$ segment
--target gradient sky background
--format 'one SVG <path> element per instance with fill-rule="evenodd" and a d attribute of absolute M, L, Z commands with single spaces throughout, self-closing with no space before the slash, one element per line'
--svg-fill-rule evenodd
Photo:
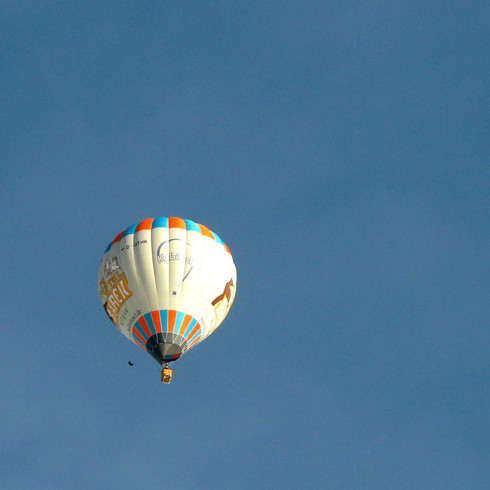
<path fill-rule="evenodd" d="M 272 488 L 397 489 L 490 489 L 490 406 L 489 253 L 490 175 L 489 164 L 490 8 L 488 2 L 352 1 L 75 1 L 0 1 L 0 166 L 2 223 L 0 382 L 0 480 L 4 489 Z M 161 386 L 156 363 L 119 333 L 107 319 L 99 301 L 95 273 L 107 242 L 133 222 L 156 216 L 181 216 L 206 224 L 230 245 L 238 271 L 237 299 L 229 316 L 219 331 L 175 364 L 175 383 Z"/>

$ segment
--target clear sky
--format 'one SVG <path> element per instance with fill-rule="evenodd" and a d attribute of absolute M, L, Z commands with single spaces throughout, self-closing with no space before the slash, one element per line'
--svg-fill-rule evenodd
<path fill-rule="evenodd" d="M 488 2 L 354 1 L 83 1 L 4 0 L 0 2 L 0 203 L 2 211 L 0 326 L 0 478 L 2 489 L 136 489 L 140 488 L 225 489 L 490 489 L 490 281 L 489 56 L 490 8 Z M 156 363 L 116 331 L 100 306 L 95 272 L 107 243 L 120 231 L 143 218 L 175 215 L 206 224 L 230 245 L 238 271 L 237 298 L 230 314 L 218 331 L 176 363 L 173 385 L 161 386 Z"/>

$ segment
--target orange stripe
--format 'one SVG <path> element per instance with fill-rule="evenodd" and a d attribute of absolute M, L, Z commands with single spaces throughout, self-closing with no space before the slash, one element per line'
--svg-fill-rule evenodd
<path fill-rule="evenodd" d="M 188 335 L 187 340 L 190 340 L 193 336 L 199 329 L 200 328 L 200 324 L 196 324 L 196 325 L 190 334 Z"/>
<path fill-rule="evenodd" d="M 173 332 L 174 326 L 175 325 L 176 311 L 174 310 L 169 310 L 168 313 L 168 330 L 169 332 Z"/>
<path fill-rule="evenodd" d="M 134 340 L 136 344 L 142 348 L 146 348 L 144 347 L 144 343 L 143 341 L 143 345 L 138 338 L 135 338 Z M 133 334 L 135 334 L 138 332 L 134 330 L 133 329 Z"/>
<path fill-rule="evenodd" d="M 145 342 L 145 340 L 144 339 L 139 332 L 135 329 L 133 332 L 133 333 L 137 338 L 138 340 L 139 338 L 141 343 L 142 342 L 144 346 Z"/>
<path fill-rule="evenodd" d="M 224 247 L 227 252 L 230 253 L 231 256 L 232 252 L 230 248 L 229 249 L 228 245 L 225 244 Z"/>
<path fill-rule="evenodd" d="M 148 326 L 146 321 L 144 317 L 141 317 L 140 320 L 140 324 L 143 328 L 146 334 L 150 337 L 152 336 L 152 333 Z"/>
<path fill-rule="evenodd" d="M 169 228 L 180 228 L 185 230 L 185 222 L 183 219 L 176 217 L 170 217 L 169 220 Z"/>
<path fill-rule="evenodd" d="M 113 239 L 112 244 L 116 243 L 116 242 L 120 241 L 120 240 L 124 233 L 124 231 L 121 232 Z"/>
<path fill-rule="evenodd" d="M 153 220 L 152 218 L 148 218 L 150 219 L 146 219 L 140 222 L 136 229 L 136 232 L 143 230 L 147 230 L 151 229 L 152 224 Z"/>
<path fill-rule="evenodd" d="M 205 236 L 212 238 L 214 241 L 214 237 L 209 229 L 205 226 L 201 224 L 197 225 L 200 227 L 201 233 L 204 237 Z"/>
<path fill-rule="evenodd" d="M 182 323 L 182 325 L 180 329 L 180 335 L 183 335 L 189 323 L 192 319 L 192 316 L 187 314 L 186 314 Z"/>
<path fill-rule="evenodd" d="M 161 333 L 160 316 L 160 312 L 158 311 L 155 311 L 151 312 L 153 323 L 155 324 L 156 330 L 157 333 Z"/>
<path fill-rule="evenodd" d="M 193 346 L 198 343 L 201 338 L 199 335 L 190 345 L 189 343 L 189 348 Z"/>

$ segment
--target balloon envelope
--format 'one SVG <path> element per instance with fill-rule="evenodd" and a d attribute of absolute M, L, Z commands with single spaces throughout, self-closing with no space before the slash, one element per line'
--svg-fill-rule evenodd
<path fill-rule="evenodd" d="M 130 226 L 116 236 L 106 249 L 100 263 L 98 278 L 100 298 L 106 313 L 122 334 L 151 354 L 159 364 L 176 360 L 189 349 L 208 337 L 224 320 L 235 298 L 237 275 L 230 249 L 216 234 L 204 226 L 187 219 L 162 217 L 154 219 L 147 219 Z"/>

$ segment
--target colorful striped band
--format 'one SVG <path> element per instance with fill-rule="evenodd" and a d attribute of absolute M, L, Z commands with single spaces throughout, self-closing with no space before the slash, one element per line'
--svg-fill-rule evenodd
<path fill-rule="evenodd" d="M 107 247 L 104 252 L 105 253 L 111 249 L 112 245 L 120 241 L 124 237 L 145 230 L 150 230 L 156 228 L 179 228 L 184 230 L 197 232 L 212 239 L 224 247 L 227 252 L 231 254 L 231 250 L 218 235 L 203 225 L 195 222 L 191 220 L 174 217 L 161 217 L 154 219 L 147 219 L 143 220 L 139 223 L 130 225 L 127 229 L 119 233 Z"/>
<path fill-rule="evenodd" d="M 135 343 L 148 351 L 160 364 L 164 362 L 170 362 L 178 358 L 185 352 L 201 340 L 201 327 L 197 320 L 188 314 L 174 310 L 156 310 L 139 317 L 132 326 L 132 337 Z"/>

